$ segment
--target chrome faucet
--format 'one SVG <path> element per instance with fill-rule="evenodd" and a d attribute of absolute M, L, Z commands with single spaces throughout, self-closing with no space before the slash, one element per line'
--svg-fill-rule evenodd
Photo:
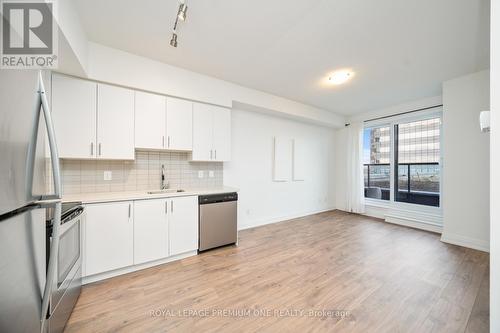
<path fill-rule="evenodd" d="M 165 169 L 163 163 L 161 166 L 161 190 L 164 190 L 169 188 L 169 184 L 168 181 L 165 181 Z"/>

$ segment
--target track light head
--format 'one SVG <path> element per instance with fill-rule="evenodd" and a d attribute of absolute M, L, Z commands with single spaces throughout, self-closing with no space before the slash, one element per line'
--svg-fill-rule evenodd
<path fill-rule="evenodd" d="M 177 13 L 172 31 L 172 37 L 170 41 L 170 45 L 175 48 L 178 46 L 177 35 L 177 28 L 179 21 L 185 21 L 186 17 L 187 10 L 188 8 L 185 2 L 187 0 L 180 0 L 178 12 Z"/>
<path fill-rule="evenodd" d="M 172 37 L 170 41 L 170 44 L 171 46 L 176 48 L 178 44 L 177 39 L 177 34 L 174 32 L 172 35 Z"/>
<path fill-rule="evenodd" d="M 187 6 L 185 3 L 180 3 L 178 13 L 178 17 L 181 21 L 185 21 L 186 19 L 186 15 L 188 7 Z"/>

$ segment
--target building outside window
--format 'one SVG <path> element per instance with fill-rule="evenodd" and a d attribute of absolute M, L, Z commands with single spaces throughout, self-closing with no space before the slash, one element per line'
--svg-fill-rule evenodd
<path fill-rule="evenodd" d="M 365 197 L 384 200 L 390 200 L 390 149 L 391 145 L 390 128 L 388 125 L 383 127 L 367 128 L 364 131 L 364 167 L 365 189 Z"/>

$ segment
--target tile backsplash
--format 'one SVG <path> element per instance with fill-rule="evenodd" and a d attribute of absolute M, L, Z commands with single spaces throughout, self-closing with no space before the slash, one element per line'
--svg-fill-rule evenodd
<path fill-rule="evenodd" d="M 165 178 L 171 188 L 192 189 L 216 188 L 223 186 L 223 163 L 193 162 L 188 161 L 189 153 L 181 152 L 168 152 L 136 151 L 136 159 L 132 161 L 77 160 L 61 160 L 61 166 L 63 194 L 130 191 L 151 190 L 161 189 L 161 165 L 165 166 Z M 104 171 L 112 171 L 112 180 L 104 180 Z M 198 177 L 199 171 L 203 171 L 203 178 Z M 209 171 L 213 171 L 213 177 L 209 177 Z"/>

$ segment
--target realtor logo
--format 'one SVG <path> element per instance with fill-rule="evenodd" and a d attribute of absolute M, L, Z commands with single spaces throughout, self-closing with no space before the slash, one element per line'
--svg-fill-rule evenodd
<path fill-rule="evenodd" d="M 54 0 L 0 0 L 2 17 L 1 48 L 1 68 L 30 69 L 50 68 L 53 69 L 57 67 L 57 34 L 54 13 L 56 13 Z"/>

